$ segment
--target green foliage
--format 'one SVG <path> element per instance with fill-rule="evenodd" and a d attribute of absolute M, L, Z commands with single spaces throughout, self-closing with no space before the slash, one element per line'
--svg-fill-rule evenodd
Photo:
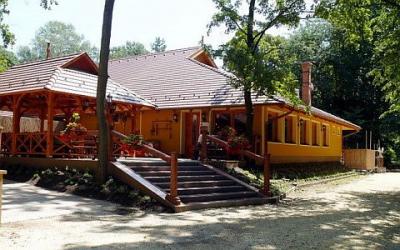
<path fill-rule="evenodd" d="M 86 40 L 83 35 L 78 34 L 75 28 L 72 24 L 68 24 L 57 21 L 51 21 L 39 28 L 32 42 L 32 47 L 24 46 L 19 48 L 17 54 L 20 62 L 27 62 L 45 58 L 47 53 L 46 54 L 47 43 L 51 42 L 51 53 L 53 57 L 82 52 L 88 52 L 96 61 L 98 57 L 98 49 L 90 44 L 90 42 Z"/>
<path fill-rule="evenodd" d="M 294 90 L 295 79 L 289 70 L 291 61 L 287 54 L 281 51 L 279 47 L 284 40 L 265 35 L 269 29 L 283 25 L 292 26 L 296 26 L 300 19 L 300 15 L 305 9 L 305 5 L 304 0 L 278 0 L 274 1 L 262 0 L 251 0 L 247 1 L 235 0 L 213 0 L 218 11 L 213 15 L 212 20 L 209 25 L 209 32 L 213 27 L 224 25 L 226 29 L 226 33 L 234 33 L 235 37 L 223 47 L 224 67 L 238 77 L 232 79 L 233 86 L 243 89 L 247 118 L 246 137 L 251 141 L 253 138 L 253 103 L 251 94 L 251 90 L 262 95 L 272 96 L 278 94 L 289 99 L 295 103 L 299 102 Z"/>
<path fill-rule="evenodd" d="M 365 85 L 365 79 L 367 79 L 370 90 L 366 95 L 359 95 L 364 101 L 360 103 L 360 110 L 369 108 L 365 105 L 369 105 L 371 119 L 363 127 L 370 128 L 382 136 L 386 148 L 396 149 L 400 148 L 398 145 L 400 105 L 400 69 L 398 62 L 400 55 L 400 2 L 392 0 L 321 0 L 317 6 L 316 11 L 317 15 L 330 21 L 340 33 L 343 38 L 342 40 L 345 45 L 345 49 L 338 47 L 343 56 L 351 54 L 356 58 L 349 58 L 350 68 L 347 64 L 344 71 L 360 77 L 352 82 L 357 84 L 362 80 Z M 373 82 L 377 87 L 371 87 Z M 400 150 L 396 150 L 398 155 L 400 155 Z M 352 71 L 353 67 L 359 71 Z M 352 66 L 358 63 L 359 67 Z M 360 94 L 352 92 L 353 95 Z"/>
<path fill-rule="evenodd" d="M 134 134 L 130 134 L 128 137 L 123 139 L 122 141 L 127 144 L 132 145 L 130 146 L 142 145 L 142 144 L 144 140 L 144 139 L 142 135 Z"/>
<path fill-rule="evenodd" d="M 9 10 L 7 9 L 8 5 L 8 0 L 0 0 L 0 33 L 2 38 L 3 44 L 3 45 L 6 49 L 9 45 L 14 45 L 15 43 L 15 37 L 13 33 L 11 31 L 9 25 L 3 23 L 4 21 L 4 16 L 9 14 Z"/>
<path fill-rule="evenodd" d="M 167 46 L 165 41 L 166 40 L 160 37 L 156 37 L 154 42 L 151 44 L 151 48 L 152 52 L 157 52 L 155 53 L 164 52 L 166 50 Z"/>
<path fill-rule="evenodd" d="M 294 103 L 298 103 L 295 89 L 299 84 L 296 75 L 293 74 L 292 67 L 295 63 L 296 57 L 285 52 L 286 42 L 284 38 L 267 35 L 266 34 L 259 44 L 258 53 L 254 55 L 250 53 L 243 37 L 238 32 L 239 37 L 235 37 L 224 47 L 224 66 L 228 71 L 233 72 L 240 77 L 232 79 L 232 85 L 238 88 L 242 87 L 251 89 L 257 92 L 258 94 L 272 97 L 278 94 L 285 97 Z"/>
<path fill-rule="evenodd" d="M 400 3 L 395 0 L 339 0 L 335 1 L 329 0 L 322 0 L 316 11 L 318 15 L 327 19 L 340 28 L 346 35 L 349 42 L 358 46 L 363 43 L 368 42 L 373 45 L 373 59 L 375 66 L 369 73 L 373 76 L 376 84 L 381 87 L 385 94 L 386 99 L 391 105 L 389 111 L 400 113 L 400 69 L 398 66 L 398 59 L 400 55 Z"/>
<path fill-rule="evenodd" d="M 110 53 L 110 58 L 112 59 L 116 59 L 125 58 L 131 56 L 147 54 L 148 52 L 144 46 L 144 45 L 138 42 L 131 41 L 127 41 L 124 45 L 113 47 L 111 48 Z"/>
<path fill-rule="evenodd" d="M 351 41 L 343 29 L 320 19 L 315 19 L 307 22 L 298 29 L 290 36 L 287 44 L 289 52 L 296 56 L 298 61 L 310 60 L 314 62 L 313 79 L 315 89 L 313 95 L 313 105 L 351 121 L 361 126 L 365 129 L 373 132 L 375 144 L 379 140 L 385 148 L 391 147 L 396 148 L 396 135 L 400 129 L 398 119 L 394 114 L 383 117 L 380 115 L 386 112 L 390 106 L 384 99 L 384 95 L 379 86 L 374 85 L 374 78 L 369 74 L 376 66 L 374 62 L 374 41 Z M 365 144 L 364 131 L 346 139 L 346 146 L 356 147 L 357 143 L 362 148 Z"/>
<path fill-rule="evenodd" d="M 56 0 L 41 0 L 40 5 L 41 6 L 45 9 L 51 10 L 51 6 L 54 5 L 58 5 L 58 1 Z"/>
<path fill-rule="evenodd" d="M 0 73 L 5 71 L 17 63 L 17 59 L 13 52 L 5 50 L 6 49 L 0 48 Z"/>

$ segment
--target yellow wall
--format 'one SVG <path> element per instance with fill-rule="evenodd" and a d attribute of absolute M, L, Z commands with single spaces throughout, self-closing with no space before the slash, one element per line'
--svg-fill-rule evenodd
<path fill-rule="evenodd" d="M 293 117 L 294 121 L 295 143 L 285 143 L 284 140 L 285 135 L 284 126 L 284 118 L 279 119 L 278 124 L 279 124 L 280 142 L 268 142 L 268 151 L 271 155 L 271 161 L 275 163 L 302 162 L 340 161 L 342 154 L 342 130 L 349 129 L 339 124 L 300 112 L 294 112 L 289 114 L 289 115 Z M 307 130 L 307 143 L 312 144 L 312 124 L 313 122 L 317 124 L 317 137 L 319 146 L 311 145 L 304 145 L 300 144 L 299 120 L 302 119 L 308 123 Z M 268 117 L 268 112 L 272 112 L 280 114 L 283 114 L 289 111 L 277 106 L 269 106 L 264 108 L 265 115 L 263 116 Z M 324 124 L 327 128 L 328 146 L 323 146 L 322 139 L 322 133 L 321 128 Z M 256 116 L 260 116 L 263 114 L 256 114 Z"/>
<path fill-rule="evenodd" d="M 271 162 L 276 163 L 303 162 L 340 161 L 342 154 L 342 131 L 351 129 L 337 123 L 309 115 L 302 112 L 293 112 L 288 115 L 293 116 L 293 128 L 295 143 L 285 143 L 284 117 L 278 120 L 278 130 L 280 142 L 268 142 L 268 151 L 271 155 Z M 136 130 L 140 132 L 147 141 L 156 141 L 160 142 L 161 150 L 167 153 L 173 152 L 177 152 L 181 154 L 185 154 L 185 135 L 184 131 L 185 125 L 185 114 L 189 112 L 194 112 L 205 113 L 207 122 L 212 118 L 214 112 L 219 111 L 230 110 L 227 108 L 210 108 L 212 109 L 176 110 L 148 110 L 138 113 L 135 120 L 136 126 Z M 264 153 L 266 132 L 265 125 L 268 118 L 268 113 L 283 114 L 289 111 L 279 106 L 263 105 L 255 105 L 254 130 L 254 135 L 259 137 L 257 153 Z M 308 131 L 308 136 L 307 141 L 312 143 L 311 122 L 317 123 L 318 145 L 300 145 L 299 123 L 299 119 L 303 119 L 309 123 L 307 127 Z M 95 116 L 89 116 L 81 115 L 81 122 L 89 129 L 97 129 L 96 119 Z M 130 118 L 126 123 L 118 122 L 115 126 L 117 130 L 126 134 L 133 133 Z M 322 146 L 322 133 L 321 129 L 322 125 L 326 125 L 328 129 L 328 146 Z M 230 109 L 233 110 L 244 110 L 243 106 Z M 172 120 L 176 113 L 177 121 Z"/>
<path fill-rule="evenodd" d="M 88 130 L 98 130 L 97 119 L 97 117 L 93 114 L 80 114 L 81 119 L 80 120 L 80 121 L 84 127 L 85 126 Z M 132 128 L 132 120 L 133 119 L 129 118 L 125 122 L 121 121 L 114 123 L 114 129 L 122 133 L 127 134 L 133 133 Z"/>
<path fill-rule="evenodd" d="M 174 152 L 180 152 L 180 122 L 185 118 L 180 117 L 180 111 L 166 110 L 156 111 L 152 110 L 150 111 L 143 111 L 140 119 L 140 114 L 138 118 L 139 120 L 139 126 L 141 134 L 143 135 L 146 141 L 159 141 L 161 146 L 161 150 L 167 153 Z M 174 113 L 176 113 L 178 120 L 173 122 Z"/>

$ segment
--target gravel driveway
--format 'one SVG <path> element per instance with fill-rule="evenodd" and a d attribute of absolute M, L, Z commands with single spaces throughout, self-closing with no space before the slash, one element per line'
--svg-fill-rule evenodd
<path fill-rule="evenodd" d="M 370 175 L 356 180 L 317 186 L 293 194 L 279 206 L 273 205 L 233 208 L 216 209 L 176 214 L 162 214 L 133 211 L 122 216 L 120 210 L 112 204 L 94 201 L 92 205 L 88 200 L 79 201 L 80 197 L 75 197 L 73 201 L 66 199 L 76 205 L 66 212 L 64 205 L 62 214 L 51 213 L 47 216 L 26 220 L 8 220 L 0 230 L 0 249 L 132 249 L 288 249 L 400 249 L 400 173 L 387 173 Z M 40 203 L 36 205 L 36 209 L 40 210 Z M 20 189 L 21 195 L 24 195 L 24 190 Z M 58 210 L 56 206 L 49 211 Z M 61 204 L 64 197 L 59 197 Z M 46 200 L 41 205 L 46 207 Z"/>

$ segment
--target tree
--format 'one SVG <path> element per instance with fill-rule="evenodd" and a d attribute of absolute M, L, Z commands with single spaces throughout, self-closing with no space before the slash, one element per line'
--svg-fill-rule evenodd
<path fill-rule="evenodd" d="M 374 138 L 374 143 L 380 142 L 391 154 L 391 159 L 396 160 L 393 155 L 400 153 L 400 120 L 393 115 L 380 116 L 389 109 L 389 103 L 384 98 L 384 92 L 374 82 L 374 78 L 369 73 L 375 68 L 374 57 L 374 42 L 366 40 L 351 42 L 346 33 L 339 27 L 335 26 L 324 20 L 314 19 L 307 22 L 298 29 L 289 37 L 287 50 L 296 57 L 298 61 L 312 60 L 315 66 L 313 72 L 313 81 L 315 89 L 313 95 L 313 105 L 357 124 L 364 129 L 373 132 Z M 359 133 L 345 138 L 346 146 L 357 147 L 364 147 L 365 143 L 364 133 Z"/>
<path fill-rule="evenodd" d="M 162 52 L 164 52 L 166 50 L 167 46 L 165 41 L 166 40 L 160 37 L 156 37 L 154 42 L 151 45 L 151 49 L 152 51 L 157 53 Z"/>
<path fill-rule="evenodd" d="M 235 48 L 228 45 L 231 49 L 227 51 L 224 60 L 228 70 L 236 75 L 238 79 L 233 81 L 234 86 L 242 88 L 243 90 L 246 109 L 246 136 L 251 142 L 253 138 L 253 122 L 254 112 L 251 94 L 254 89 L 271 96 L 277 93 L 294 100 L 294 93 L 286 91 L 288 89 L 277 85 L 277 83 L 283 83 L 285 79 L 279 79 L 282 75 L 278 74 L 271 77 L 265 74 L 268 70 L 264 68 L 269 63 L 263 60 L 268 53 L 273 53 L 278 48 L 273 48 L 265 50 L 260 50 L 260 45 L 269 29 L 283 25 L 296 26 L 300 19 L 300 15 L 305 9 L 305 5 L 304 0 L 287 0 L 283 1 L 251 0 L 247 1 L 235 0 L 213 0 L 218 11 L 213 17 L 208 29 L 216 26 L 225 25 L 227 33 L 236 33 L 234 44 L 239 45 Z M 247 12 L 241 13 L 242 8 Z M 228 56 L 232 53 L 237 56 Z M 247 63 L 243 64 L 244 60 Z"/>
<path fill-rule="evenodd" d="M 4 16 L 9 14 L 10 13 L 8 9 L 7 10 L 9 0 L 0 0 L 0 31 L 2 39 L 3 45 L 6 49 L 9 45 L 14 45 L 15 43 L 15 36 L 11 31 L 9 25 L 3 23 L 4 19 Z M 52 5 L 56 5 L 58 4 L 56 0 L 40 0 L 40 5 L 45 9 L 50 9 Z"/>
<path fill-rule="evenodd" d="M 343 32 L 345 32 L 350 43 L 356 44 L 367 41 L 372 43 L 374 47 L 374 52 L 373 57 L 375 66 L 370 73 L 374 78 L 375 83 L 381 87 L 386 94 L 386 99 L 390 102 L 391 106 L 389 112 L 395 112 L 400 114 L 400 69 L 398 66 L 398 59 L 400 55 L 400 3 L 398 0 L 321 0 L 316 10 L 317 15 L 327 19 L 335 25 L 341 28 Z"/>
<path fill-rule="evenodd" d="M 17 59 L 13 52 L 5 50 L 6 49 L 2 48 L 0 50 L 0 73 L 5 71 L 9 68 L 13 66 L 17 63 Z"/>
<path fill-rule="evenodd" d="M 98 153 L 99 173 L 98 180 L 103 183 L 106 178 L 109 159 L 110 145 L 110 132 L 109 130 L 110 126 L 106 118 L 106 94 L 108 78 L 108 66 L 110 51 L 110 44 L 112 25 L 113 12 L 114 4 L 115 0 L 106 0 L 104 10 L 103 17 L 102 36 L 101 41 L 100 58 L 98 78 L 97 92 L 96 99 L 96 110 L 99 129 L 99 149 Z"/>
<path fill-rule="evenodd" d="M 70 54 L 81 52 L 88 52 L 96 61 L 97 57 L 97 48 L 91 45 L 89 41 L 85 40 L 84 36 L 77 33 L 75 27 L 71 24 L 67 24 L 57 21 L 51 21 L 39 28 L 32 42 L 32 46 L 30 48 L 26 46 L 20 47 L 17 54 L 21 62 L 25 62 L 40 59 L 44 59 L 46 56 L 47 41 L 51 43 L 51 52 L 54 57 Z"/>
<path fill-rule="evenodd" d="M 146 47 L 142 44 L 138 42 L 131 41 L 127 41 L 124 45 L 113 47 L 111 49 L 110 54 L 110 58 L 112 59 L 116 59 L 125 58 L 131 56 L 147 54 L 149 52 L 144 48 Z"/>

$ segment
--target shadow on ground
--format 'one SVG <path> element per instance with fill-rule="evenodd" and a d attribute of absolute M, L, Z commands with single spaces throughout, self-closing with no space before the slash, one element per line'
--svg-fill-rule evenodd
<path fill-rule="evenodd" d="M 185 249 L 189 248 L 200 249 L 207 247 L 214 249 L 277 249 L 297 248 L 318 249 L 332 248 L 339 249 L 357 248 L 366 249 L 400 249 L 400 192 L 383 192 L 373 193 L 341 192 L 341 197 L 337 202 L 327 199 L 314 200 L 308 199 L 292 199 L 278 206 L 268 205 L 264 206 L 218 209 L 199 212 L 189 212 L 178 214 L 132 214 L 107 221 L 100 226 L 91 228 L 91 233 L 98 235 L 121 234 L 132 234 L 131 240 L 112 244 L 96 245 L 96 243 L 68 244 L 63 247 L 67 249 L 105 249 L 136 248 L 141 249 L 152 248 Z M 82 221 L 82 214 L 73 214 L 63 217 L 66 222 Z M 102 219 L 91 217 L 86 217 L 91 220 Z"/>

